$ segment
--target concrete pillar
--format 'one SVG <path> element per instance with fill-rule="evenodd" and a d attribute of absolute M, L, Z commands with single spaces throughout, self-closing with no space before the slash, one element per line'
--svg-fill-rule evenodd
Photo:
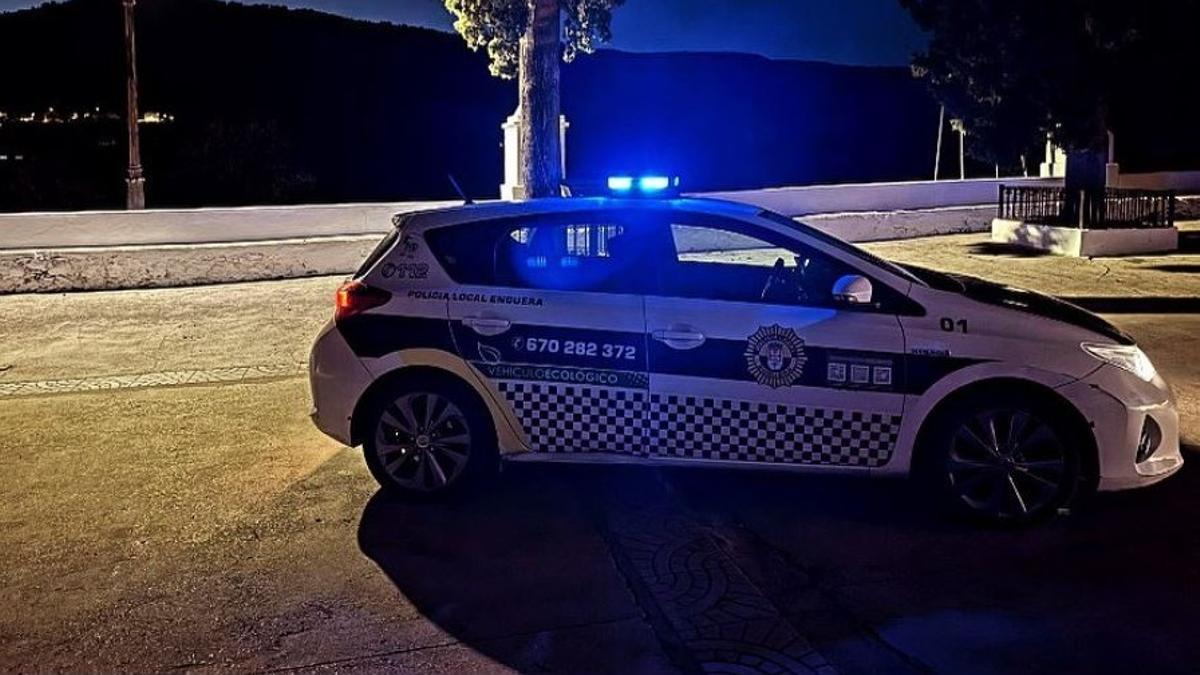
<path fill-rule="evenodd" d="M 519 128 L 521 113 L 519 107 L 501 126 L 503 137 L 504 182 L 500 186 L 500 195 L 502 200 L 511 201 L 525 199 L 525 188 L 520 183 L 519 160 L 520 139 Z M 566 134 L 569 124 L 564 114 L 560 119 L 559 127 L 562 169 L 563 178 L 566 179 Z"/>
<path fill-rule="evenodd" d="M 959 180 L 965 180 L 965 138 L 967 134 L 967 130 L 965 126 L 965 122 L 961 119 L 956 118 L 950 120 L 951 128 L 959 135 L 959 167 L 960 171 Z"/>
<path fill-rule="evenodd" d="M 519 126 L 520 112 L 518 108 L 501 126 L 503 137 L 502 145 L 503 151 L 504 175 L 504 181 L 500 186 L 500 196 L 502 200 L 512 201 L 524 196 L 523 187 L 519 185 Z M 521 193 L 519 198 L 517 192 Z"/>
<path fill-rule="evenodd" d="M 1108 137 L 1108 142 L 1107 161 L 1105 169 L 1105 183 L 1106 187 L 1117 187 L 1120 182 L 1120 174 L 1119 165 L 1115 160 L 1115 136 L 1110 129 L 1107 133 Z"/>
<path fill-rule="evenodd" d="M 1045 149 L 1045 160 L 1040 163 L 1039 172 L 1039 177 L 1046 178 L 1061 178 L 1065 176 L 1067 159 L 1066 154 L 1063 149 L 1057 146 L 1049 139 L 1047 139 Z"/>

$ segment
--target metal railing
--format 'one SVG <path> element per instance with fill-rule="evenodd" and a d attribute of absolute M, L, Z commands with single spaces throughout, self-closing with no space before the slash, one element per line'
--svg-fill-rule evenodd
<path fill-rule="evenodd" d="M 1069 192 L 1063 188 L 1045 187 L 1019 187 L 1000 185 L 999 190 L 998 218 L 1037 224 L 1094 229 L 1132 229 L 1173 227 L 1175 217 L 1175 194 L 1169 191 L 1110 188 L 1100 191 L 1087 191 Z"/>

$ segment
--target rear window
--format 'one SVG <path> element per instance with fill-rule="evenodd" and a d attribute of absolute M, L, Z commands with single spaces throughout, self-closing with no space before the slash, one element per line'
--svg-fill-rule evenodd
<path fill-rule="evenodd" d="M 486 222 L 430 229 L 425 232 L 425 238 L 438 261 L 453 280 L 460 284 L 483 285 L 493 285 L 494 261 L 493 252 L 495 240 L 500 235 L 501 229 L 494 223 Z"/>
<path fill-rule="evenodd" d="M 393 245 L 397 240 L 400 235 L 400 228 L 393 228 L 379 243 L 362 263 L 354 275 L 355 279 L 361 278 L 366 275 Z"/>

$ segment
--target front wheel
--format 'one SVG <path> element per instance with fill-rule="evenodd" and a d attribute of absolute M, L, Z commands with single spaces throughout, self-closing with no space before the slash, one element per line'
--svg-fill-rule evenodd
<path fill-rule="evenodd" d="M 444 496 L 479 478 L 495 465 L 495 439 L 485 412 L 467 389 L 438 381 L 397 386 L 377 397 L 371 412 L 369 431 L 364 443 L 365 460 L 372 474 L 385 490 L 404 497 L 426 499 Z"/>
<path fill-rule="evenodd" d="M 1021 400 L 1014 397 L 999 396 L 966 401 L 943 416 L 934 439 L 934 455 L 928 467 L 945 500 L 953 510 L 972 519 L 998 525 L 1028 523 L 1054 514 L 1074 497 L 1080 475 L 1079 452 L 1066 426 L 1054 420 L 1051 408 L 1032 405 L 1029 399 Z"/>

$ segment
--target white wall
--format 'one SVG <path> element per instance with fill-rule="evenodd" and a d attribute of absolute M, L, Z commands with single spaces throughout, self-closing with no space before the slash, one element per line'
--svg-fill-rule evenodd
<path fill-rule="evenodd" d="M 0 249 L 39 249 L 90 246 L 112 246 L 262 241 L 327 236 L 340 236 L 383 233 L 390 227 L 392 216 L 397 213 L 449 206 L 460 202 L 402 202 L 394 203 L 245 207 L 175 210 L 112 211 L 0 214 Z"/>
<path fill-rule="evenodd" d="M 386 232 L 395 213 L 448 206 L 458 202 L 401 202 L 393 203 L 249 207 L 167 210 L 0 214 L 0 249 L 45 249 L 71 247 L 241 242 L 352 235 Z M 755 204 L 790 216 L 852 213 L 865 214 L 995 204 L 1000 184 L 1027 185 L 1058 185 L 1056 180 L 1014 178 L 1005 180 L 979 180 L 815 186 L 704 194 L 703 196 Z M 874 226 L 865 239 L 886 238 L 887 232 Z M 889 219 L 865 215 L 866 220 L 883 222 Z M 850 233 L 852 239 L 865 240 Z"/>
<path fill-rule="evenodd" d="M 1061 179 L 1024 178 L 1016 177 L 1003 179 L 981 179 L 830 185 L 776 188 L 757 190 L 709 193 L 703 196 L 749 203 L 793 217 L 815 214 L 907 210 L 997 204 L 1000 185 L 1027 186 L 1061 186 Z"/>
<path fill-rule="evenodd" d="M 1163 253 L 1178 250 L 1179 232 L 1174 228 L 1157 228 L 1098 230 L 1085 230 L 1077 228 L 1040 225 L 996 218 L 991 226 L 991 241 L 996 243 L 1011 244 L 1061 255 L 1077 257 L 1100 257 Z"/>
<path fill-rule="evenodd" d="M 380 234 L 267 241 L 45 249 L 0 250 L 0 293 L 48 292 L 163 287 L 345 274 L 353 272 L 378 243 Z"/>
<path fill-rule="evenodd" d="M 851 212 L 802 216 L 795 219 L 847 241 L 854 242 L 867 242 L 986 231 L 996 214 L 996 205 L 983 205 L 911 210 Z"/>
<path fill-rule="evenodd" d="M 68 247 L 239 242 L 384 233 L 395 213 L 448 206 L 458 202 L 399 202 L 395 203 L 246 207 L 167 210 L 0 214 L 0 249 L 54 249 Z M 845 233 L 852 240 L 887 238 L 889 224 L 902 224 L 895 237 L 920 236 L 919 221 L 968 222 L 977 227 L 975 209 L 996 204 L 999 185 L 1061 185 L 1060 179 L 1010 178 L 955 181 L 830 185 L 709 193 L 703 196 L 753 204 L 794 217 L 819 215 L 826 220 L 836 214 L 858 214 L 842 221 L 859 223 Z M 1200 193 L 1200 171 L 1120 175 L 1120 186 L 1175 190 L 1181 193 Z M 868 223 L 873 223 L 863 235 L 854 234 Z M 942 211 L 941 215 L 924 213 L 932 208 Z"/>
<path fill-rule="evenodd" d="M 1179 193 L 1190 194 L 1200 193 L 1200 171 L 1182 171 L 1180 172 L 1165 172 L 1134 174 L 1119 174 L 1116 187 L 1123 188 L 1173 190 Z"/>
<path fill-rule="evenodd" d="M 404 202 L 396 203 L 285 206 L 175 210 L 0 214 L 0 292 L 14 292 L 180 285 L 257 278 L 273 278 L 350 272 L 390 224 L 395 213 L 450 206 L 459 202 Z M 754 204 L 794 217 L 851 242 L 986 231 L 994 214 L 999 185 L 1060 185 L 1060 179 L 1011 179 L 812 186 L 707 194 L 703 196 Z M 1200 192 L 1200 171 L 1168 174 L 1122 175 L 1122 186 L 1175 189 L 1182 193 Z M 1193 204 L 1181 202 L 1180 211 Z"/>

